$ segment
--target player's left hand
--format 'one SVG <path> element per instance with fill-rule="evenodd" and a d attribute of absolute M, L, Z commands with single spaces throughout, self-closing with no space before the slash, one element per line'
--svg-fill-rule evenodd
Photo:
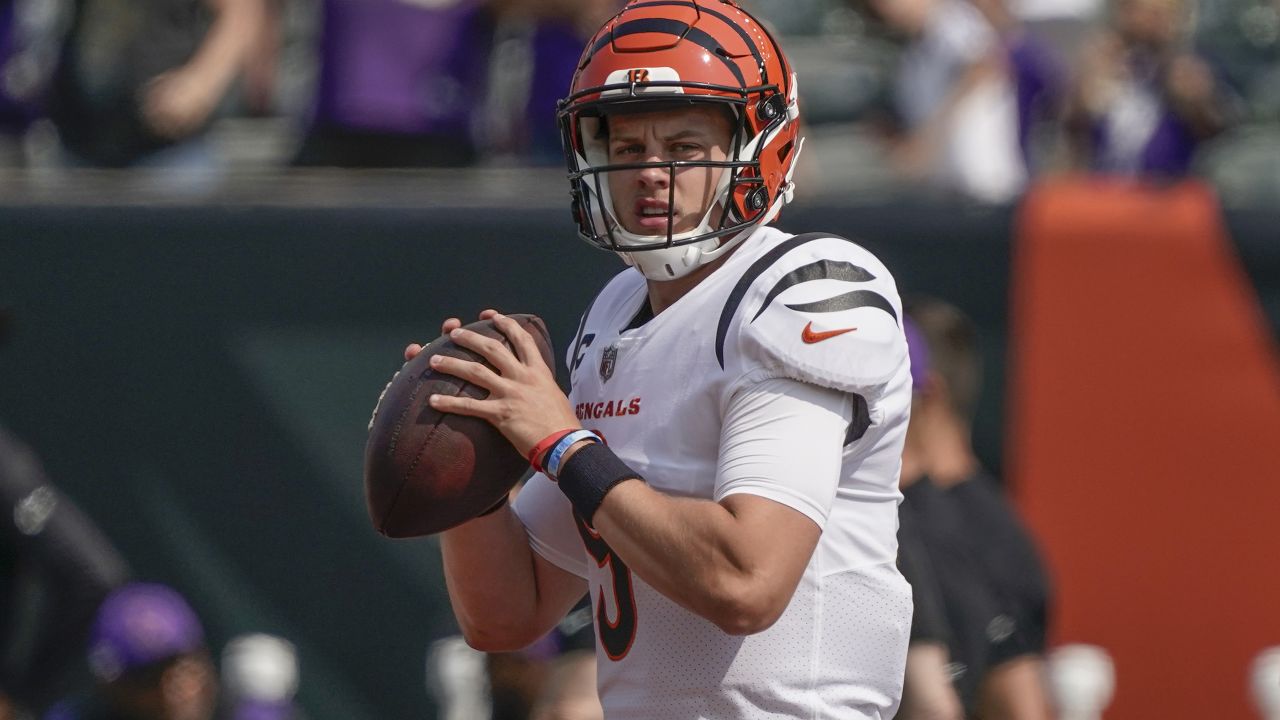
<path fill-rule="evenodd" d="M 482 400 L 460 396 L 432 395 L 430 405 L 438 411 L 477 417 L 486 420 L 499 430 L 522 455 L 526 455 L 541 441 L 556 431 L 581 427 L 566 397 L 559 387 L 551 370 L 544 361 L 532 337 L 515 320 L 495 312 L 491 317 L 495 325 L 510 341 L 512 348 L 499 341 L 462 328 L 452 328 L 449 333 L 453 343 L 474 351 L 486 359 L 497 371 L 491 370 L 482 363 L 438 355 L 432 358 L 432 368 L 487 389 L 490 395 Z"/>

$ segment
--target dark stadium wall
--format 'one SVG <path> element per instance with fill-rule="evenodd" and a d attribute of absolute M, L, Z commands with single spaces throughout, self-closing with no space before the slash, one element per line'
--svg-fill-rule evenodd
<path fill-rule="evenodd" d="M 562 350 L 584 304 L 621 263 L 574 240 L 567 209 L 455 208 L 79 207 L 0 205 L 0 301 L 17 315 L 13 338 L 0 352 L 0 420 L 42 453 L 50 475 L 104 528 L 144 578 L 170 582 L 192 597 L 216 647 L 236 633 L 266 630 L 297 642 L 302 662 L 302 700 L 314 720 L 378 720 L 432 716 L 422 679 L 426 648 L 431 639 L 454 632 L 433 540 L 390 541 L 373 533 L 364 505 L 361 472 L 365 428 L 373 404 L 408 341 L 433 337 L 444 315 L 469 316 L 487 305 L 542 315 Z M 903 201 L 862 205 L 801 205 L 784 213 L 780 226 L 797 231 L 821 229 L 860 239 L 887 262 L 905 293 L 928 292 L 958 304 L 976 319 L 988 364 L 975 439 L 984 462 L 1001 470 L 1011 210 Z M 1271 297 L 1280 297 L 1280 272 L 1272 273 L 1274 214 L 1233 220 Z M 1067 594 L 1082 580 L 1068 573 L 1055 584 Z M 1124 537 L 1144 537 L 1140 515 Z M 1220 473 L 1218 482 L 1249 482 Z M 1124 694 L 1131 669 L 1121 666 Z"/>
<path fill-rule="evenodd" d="M 1278 272 L 1257 292 L 1227 235 L 1212 193 L 1198 184 L 1143 189 L 1093 183 L 1061 183 L 1040 188 L 1025 202 L 1018 224 L 1014 270 L 1008 481 L 1047 554 L 1057 593 L 1052 640 L 1102 645 L 1114 658 L 1118 688 L 1108 718 L 1244 718 L 1254 716 L 1247 695 L 1249 663 L 1259 651 L 1280 641 L 1280 575 L 1276 571 L 1276 517 L 1280 503 L 1276 443 L 1280 435 L 1280 352 L 1259 297 L 1275 297 Z M 1251 245 L 1246 252 L 1264 260 L 1269 252 Z"/>

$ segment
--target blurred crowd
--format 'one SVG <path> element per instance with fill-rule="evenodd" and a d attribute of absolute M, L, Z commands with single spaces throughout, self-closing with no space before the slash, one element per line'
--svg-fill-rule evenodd
<path fill-rule="evenodd" d="M 187 599 L 171 586 L 134 579 L 129 564 L 88 516 L 47 478 L 32 450 L 0 430 L 0 499 L 11 514 L 0 535 L 0 568 L 4 582 L 0 594 L 0 720 L 303 720 L 293 700 L 300 680 L 295 646 L 283 638 L 263 633 L 246 633 L 228 640 L 219 657 L 207 641 L 204 625 Z"/>
<path fill-rule="evenodd" d="M 558 165 L 562 160 L 554 107 L 572 75 L 586 32 L 619 6 L 616 0 L 6 0 L 0 3 L 0 166 L 33 168 L 142 168 L 207 189 L 230 169 L 300 167 L 426 167 Z M 743 0 L 788 39 L 800 77 L 812 149 L 800 172 L 837 191 L 856 176 L 989 202 L 1007 202 L 1044 173 L 1079 171 L 1131 177 L 1179 178 L 1195 171 L 1230 182 L 1252 172 L 1272 186 L 1280 185 L 1280 159 L 1248 150 L 1273 147 L 1280 120 L 1280 3 L 1275 0 Z"/>

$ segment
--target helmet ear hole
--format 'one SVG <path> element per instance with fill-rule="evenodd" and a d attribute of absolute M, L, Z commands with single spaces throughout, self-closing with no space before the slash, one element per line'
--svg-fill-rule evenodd
<path fill-rule="evenodd" d="M 784 163 L 790 155 L 795 145 L 794 142 L 788 142 L 778 150 L 778 159 L 780 163 Z"/>

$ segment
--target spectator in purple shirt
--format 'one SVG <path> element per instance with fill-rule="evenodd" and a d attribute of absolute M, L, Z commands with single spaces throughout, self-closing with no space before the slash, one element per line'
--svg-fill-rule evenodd
<path fill-rule="evenodd" d="M 306 166 L 379 167 L 416 166 L 461 166 L 473 163 L 478 155 L 472 127 L 483 104 L 494 25 L 494 7 L 484 0 L 324 0 L 320 47 L 320 70 L 314 114 L 295 164 Z"/>
<path fill-rule="evenodd" d="M 1074 164 L 1100 173 L 1133 176 L 1177 177 L 1188 173 L 1198 144 L 1225 130 L 1228 122 L 1223 95 L 1210 67 L 1189 48 L 1185 0 L 1114 0 L 1110 25 L 1086 47 L 1070 102 L 1067 125 Z"/>
<path fill-rule="evenodd" d="M 535 162 L 562 162 L 555 100 L 574 72 L 584 39 L 620 4 L 618 0 L 324 0 L 320 50 L 320 67 L 315 108 L 295 164 L 302 166 L 374 167 L 446 167 L 472 165 L 487 154 L 508 155 Z M 502 57 L 509 66 L 491 67 L 493 57 Z M 522 59 L 521 66 L 510 66 L 513 56 Z"/>

